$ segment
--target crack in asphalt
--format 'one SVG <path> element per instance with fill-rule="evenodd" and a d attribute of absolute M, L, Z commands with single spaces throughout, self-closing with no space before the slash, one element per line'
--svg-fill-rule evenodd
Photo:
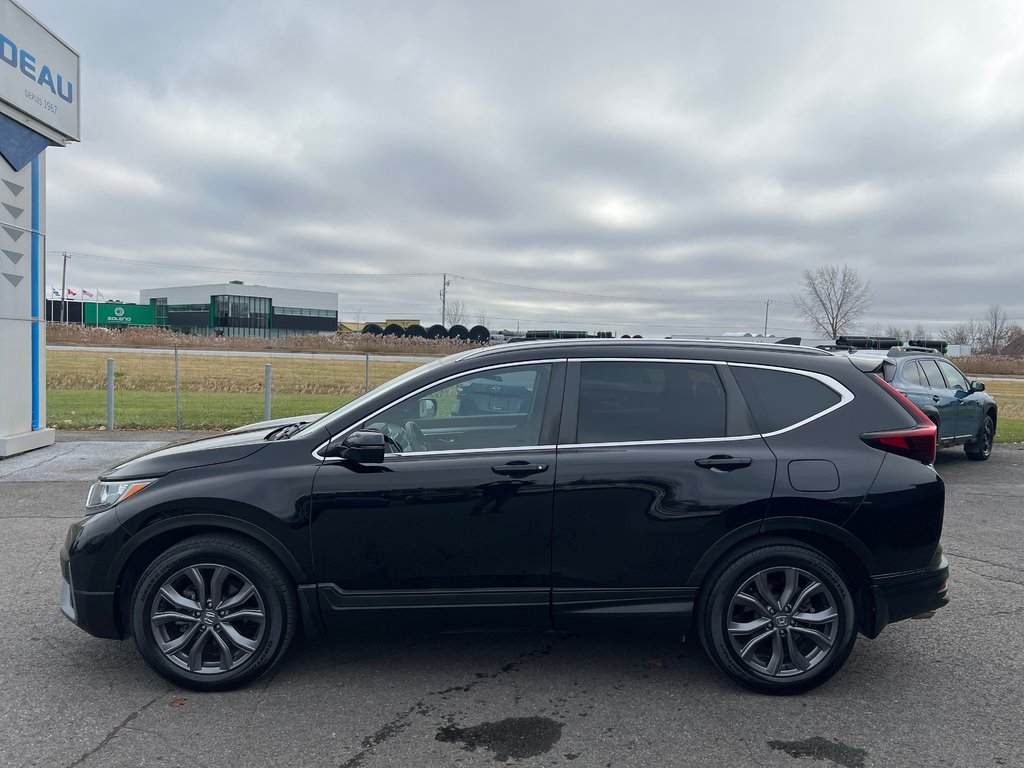
<path fill-rule="evenodd" d="M 127 716 L 116 726 L 108 732 L 97 746 L 87 751 L 74 761 L 65 768 L 73 768 L 81 764 L 90 757 L 104 748 L 117 734 L 128 726 L 128 724 L 140 716 L 143 712 L 165 696 L 174 688 L 168 687 L 167 689 L 156 696 L 148 702 L 131 713 Z"/>
<path fill-rule="evenodd" d="M 1007 584 L 1024 587 L 1024 581 L 1016 581 L 1009 579 L 1004 579 L 976 570 L 964 565 L 962 568 L 967 571 L 986 579 Z"/>
<path fill-rule="evenodd" d="M 13 470 L 6 474 L 0 473 L 0 480 L 6 481 L 20 473 L 35 470 L 42 466 L 64 457 L 74 452 L 76 448 L 72 446 L 65 450 L 29 466 Z"/>
<path fill-rule="evenodd" d="M 200 760 L 193 755 L 186 753 L 175 744 L 171 739 L 157 731 L 132 725 L 125 725 L 123 730 L 129 730 L 138 733 L 143 733 L 154 737 L 162 743 L 167 749 L 190 760 L 192 763 L 200 768 L 213 768 L 211 765 Z"/>
<path fill-rule="evenodd" d="M 547 642 L 544 647 L 520 654 L 515 661 L 504 664 L 499 671 L 490 674 L 476 673 L 476 677 L 463 685 L 451 686 L 447 688 L 429 692 L 409 708 L 399 713 L 372 734 L 363 739 L 360 751 L 341 764 L 340 768 L 357 768 L 363 764 L 365 760 L 373 754 L 377 747 L 400 733 L 411 725 L 411 715 L 427 716 L 434 709 L 426 703 L 426 699 L 445 695 L 456 692 L 468 692 L 481 683 L 518 670 L 525 664 L 551 654 L 557 646 L 573 636 L 568 635 Z"/>
<path fill-rule="evenodd" d="M 957 552 L 947 551 L 946 554 L 962 559 L 970 561 L 1019 572 L 1024 573 L 1024 568 L 974 557 L 968 556 Z"/>

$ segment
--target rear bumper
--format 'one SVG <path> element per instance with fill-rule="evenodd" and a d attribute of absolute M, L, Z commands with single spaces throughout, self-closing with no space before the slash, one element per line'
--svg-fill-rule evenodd
<path fill-rule="evenodd" d="M 869 579 L 865 586 L 860 629 L 868 637 L 876 637 L 888 624 L 932 612 L 948 604 L 948 587 L 949 563 L 939 546 L 929 568 L 919 571 Z"/>

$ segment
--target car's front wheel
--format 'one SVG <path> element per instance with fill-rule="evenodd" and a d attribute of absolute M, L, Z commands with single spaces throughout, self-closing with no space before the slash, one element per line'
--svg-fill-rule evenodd
<path fill-rule="evenodd" d="M 297 603 L 289 577 L 272 555 L 261 547 L 239 536 L 209 534 L 193 537 L 171 547 L 154 560 L 141 577 L 133 593 L 130 609 L 133 634 L 142 657 L 161 675 L 179 685 L 199 690 L 220 690 L 240 686 L 263 674 L 279 660 L 294 634 L 297 621 Z"/>
<path fill-rule="evenodd" d="M 712 660 L 731 678 L 749 688 L 769 694 L 793 694 L 819 686 L 837 672 L 851 653 L 857 633 L 853 600 L 838 567 L 818 551 L 794 544 L 779 543 L 751 546 L 719 566 L 710 576 L 697 607 L 697 626 L 701 641 Z"/>
<path fill-rule="evenodd" d="M 974 441 L 965 445 L 965 452 L 968 457 L 973 460 L 982 461 L 987 460 L 991 455 L 995 432 L 994 422 L 991 416 L 986 415 L 978 436 Z"/>

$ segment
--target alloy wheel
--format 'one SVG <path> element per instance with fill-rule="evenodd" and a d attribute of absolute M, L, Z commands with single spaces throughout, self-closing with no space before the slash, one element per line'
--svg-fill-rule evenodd
<path fill-rule="evenodd" d="M 222 673 L 235 669 L 249 660 L 259 647 L 264 634 L 267 620 L 264 600 L 252 581 L 236 570 L 222 564 L 204 563 L 183 568 L 164 581 L 153 600 L 149 616 L 149 622 L 157 647 L 171 663 L 193 673 L 209 675 Z"/>
<path fill-rule="evenodd" d="M 732 597 L 727 614 L 727 633 L 732 647 L 741 662 L 751 671 L 761 676 L 780 678 L 799 676 L 823 663 L 835 649 L 839 633 L 840 615 L 835 597 L 820 579 L 806 570 L 789 566 L 779 566 L 761 570 L 744 582 Z"/>

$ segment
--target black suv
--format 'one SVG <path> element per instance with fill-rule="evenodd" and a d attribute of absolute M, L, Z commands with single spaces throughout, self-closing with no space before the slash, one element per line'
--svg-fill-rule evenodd
<path fill-rule="evenodd" d="M 915 347 L 894 347 L 887 352 L 864 350 L 850 353 L 861 369 L 877 372 L 923 411 L 937 425 L 937 447 L 942 448 L 963 445 L 968 458 L 982 462 L 990 457 L 996 432 L 998 410 L 996 401 L 986 393 L 984 382 L 970 380 L 952 363 L 935 350 Z M 871 359 L 879 361 L 872 366 Z"/>
<path fill-rule="evenodd" d="M 793 693 L 821 684 L 843 665 L 859 632 L 873 639 L 888 623 L 933 611 L 946 603 L 948 565 L 940 545 L 945 487 L 933 469 L 936 429 L 924 414 L 880 377 L 866 375 L 846 357 L 806 348 L 743 344 L 599 340 L 524 342 L 459 354 L 414 370 L 311 423 L 238 432 L 154 451 L 107 471 L 90 491 L 85 519 L 71 526 L 61 555 L 64 615 L 94 636 L 133 637 L 143 657 L 162 675 L 183 686 L 214 691 L 246 683 L 275 665 L 300 627 L 308 636 L 360 627 L 506 627 L 570 630 L 606 627 L 697 635 L 713 661 L 731 678 L 760 692 Z M 487 387 L 497 387 L 496 400 L 461 409 Z"/>

